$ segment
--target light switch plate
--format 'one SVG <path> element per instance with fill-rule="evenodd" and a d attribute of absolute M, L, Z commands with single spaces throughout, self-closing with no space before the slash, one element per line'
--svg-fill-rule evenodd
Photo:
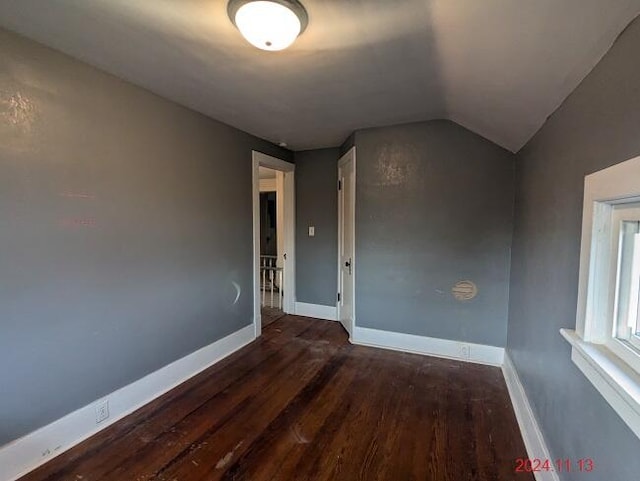
<path fill-rule="evenodd" d="M 313 226 L 309 226 L 308 231 L 309 238 L 310 237 L 314 237 L 315 235 L 315 227 Z"/>

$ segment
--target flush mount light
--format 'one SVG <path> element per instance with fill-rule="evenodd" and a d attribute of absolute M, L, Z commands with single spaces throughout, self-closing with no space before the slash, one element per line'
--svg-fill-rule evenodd
<path fill-rule="evenodd" d="M 305 29 L 308 22 L 308 16 L 304 7 L 297 0 L 230 0 L 227 8 L 230 19 L 249 43 L 260 49 L 272 51 L 282 50 L 290 46 Z"/>

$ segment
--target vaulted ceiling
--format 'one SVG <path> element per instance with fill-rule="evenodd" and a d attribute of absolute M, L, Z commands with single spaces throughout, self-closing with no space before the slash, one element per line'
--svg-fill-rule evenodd
<path fill-rule="evenodd" d="M 262 52 L 246 43 L 228 19 L 224 0 L 0 0 L 0 25 L 52 47 L 212 117 L 273 142 L 286 142 L 294 151 L 339 145 L 354 129 L 438 118 L 450 119 L 515 152 L 520 149 L 606 52 L 617 36 L 640 11 L 640 0 L 302 0 L 310 16 L 309 27 L 291 48 L 281 52 Z"/>

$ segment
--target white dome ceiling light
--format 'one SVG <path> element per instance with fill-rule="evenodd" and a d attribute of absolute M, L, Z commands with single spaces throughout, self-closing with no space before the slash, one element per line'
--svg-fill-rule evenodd
<path fill-rule="evenodd" d="M 290 46 L 305 29 L 308 22 L 308 16 L 304 7 L 297 0 L 230 0 L 227 9 L 230 19 L 249 43 L 262 50 L 274 51 L 283 50 Z"/>

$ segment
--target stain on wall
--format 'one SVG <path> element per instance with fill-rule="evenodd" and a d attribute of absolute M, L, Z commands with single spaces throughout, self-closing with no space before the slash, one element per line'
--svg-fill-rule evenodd
<path fill-rule="evenodd" d="M 454 123 L 446 121 L 432 121 L 357 131 L 355 137 L 357 165 L 356 220 L 356 322 L 358 326 L 417 335 L 499 346 L 505 346 L 507 315 L 510 252 L 513 206 L 514 155 Z M 450 290 L 455 283 L 467 279 L 477 284 L 478 295 L 464 302 L 457 301 Z"/>

